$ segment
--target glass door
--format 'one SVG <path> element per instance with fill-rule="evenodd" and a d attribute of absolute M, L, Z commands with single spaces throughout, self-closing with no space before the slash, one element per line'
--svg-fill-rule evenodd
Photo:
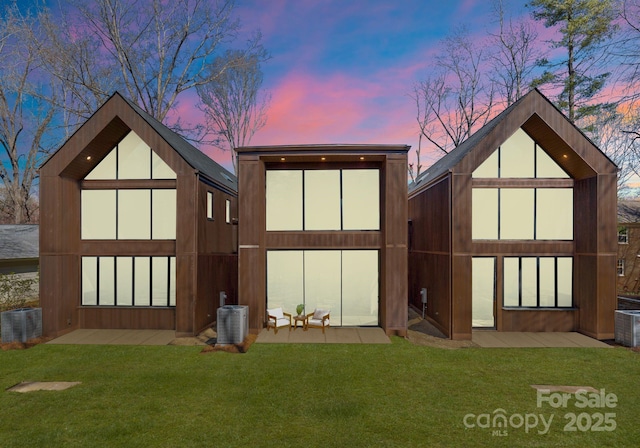
<path fill-rule="evenodd" d="M 475 328 L 495 328 L 495 282 L 496 277 L 495 273 L 496 261 L 495 257 L 472 257 L 472 326 Z"/>

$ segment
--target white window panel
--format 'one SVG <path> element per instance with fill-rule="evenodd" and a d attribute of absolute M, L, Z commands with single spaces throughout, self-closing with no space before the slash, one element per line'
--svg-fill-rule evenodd
<path fill-rule="evenodd" d="M 176 179 L 176 174 L 152 149 L 151 154 L 151 175 L 153 179 Z"/>
<path fill-rule="evenodd" d="M 305 214 L 304 227 L 305 230 L 341 230 L 341 224 L 340 179 L 340 170 L 307 170 L 304 174 L 304 216 Z"/>
<path fill-rule="evenodd" d="M 149 147 L 138 135 L 131 131 L 118 145 L 118 179 L 151 179 L 151 151 Z"/>
<path fill-rule="evenodd" d="M 117 286 L 117 306 L 131 306 L 133 303 L 133 259 L 130 257 L 117 257 L 116 260 Z"/>
<path fill-rule="evenodd" d="M 572 287 L 573 281 L 573 259 L 570 257 L 560 257 L 557 259 L 558 269 L 557 275 L 558 289 L 558 307 L 571 307 L 573 303 Z"/>
<path fill-rule="evenodd" d="M 499 158 L 499 151 L 495 150 L 484 162 L 473 171 L 472 176 L 474 178 L 498 178 L 499 176 L 498 166 Z"/>
<path fill-rule="evenodd" d="M 507 240 L 532 240 L 534 237 L 534 189 L 512 189 L 506 188 L 500 190 L 500 239 Z"/>
<path fill-rule="evenodd" d="M 573 189 L 567 188 L 540 188 L 536 190 L 536 239 L 541 240 L 573 240 Z"/>
<path fill-rule="evenodd" d="M 176 306 L 176 257 L 169 257 L 169 264 L 170 262 L 169 271 L 169 306 Z"/>
<path fill-rule="evenodd" d="M 97 257 L 82 257 L 82 305 L 85 306 L 97 305 L 98 281 Z"/>
<path fill-rule="evenodd" d="M 152 276 L 152 280 L 151 284 L 152 288 L 151 295 L 151 302 L 152 306 L 164 307 L 168 306 L 169 295 L 169 260 L 165 257 L 152 257 L 151 262 Z"/>
<path fill-rule="evenodd" d="M 540 307 L 555 307 L 555 258 L 549 257 L 541 257 L 539 260 L 539 273 L 540 281 L 539 285 Z"/>
<path fill-rule="evenodd" d="M 343 230 L 380 230 L 380 200 L 379 191 L 380 179 L 379 170 L 371 169 L 358 169 L 354 170 L 342 170 L 342 184 Z"/>
<path fill-rule="evenodd" d="M 331 250 L 309 250 L 304 252 L 304 280 L 305 302 L 306 309 L 310 314 L 315 309 L 331 310 L 330 323 L 337 326 L 342 324 L 341 319 L 341 251 Z"/>
<path fill-rule="evenodd" d="M 114 257 L 100 257 L 99 260 L 99 305 L 103 306 L 107 305 L 115 305 L 115 268 Z"/>
<path fill-rule="evenodd" d="M 472 257 L 472 327 L 482 327 L 486 328 L 495 326 L 494 312 L 495 290 L 495 258 L 485 257 Z"/>
<path fill-rule="evenodd" d="M 207 219 L 209 219 L 213 220 L 214 218 L 214 193 L 209 191 L 207 193 Z"/>
<path fill-rule="evenodd" d="M 535 143 L 522 129 L 518 129 L 511 137 L 500 146 L 500 178 L 535 178 Z"/>
<path fill-rule="evenodd" d="M 342 254 L 342 325 L 349 326 L 378 325 L 379 283 L 378 275 L 379 271 L 378 250 L 344 250 Z M 332 323 L 334 314 L 332 311 L 331 319 Z"/>
<path fill-rule="evenodd" d="M 268 170 L 266 173 L 266 230 L 270 231 L 287 230 L 302 230 L 303 207 L 302 194 L 302 170 Z"/>
<path fill-rule="evenodd" d="M 521 260 L 521 287 L 522 299 L 521 306 L 526 307 L 533 307 L 537 306 L 538 283 L 537 280 L 537 259 L 533 257 L 523 257 Z"/>
<path fill-rule="evenodd" d="M 150 290 L 150 257 L 134 257 L 134 284 L 135 306 L 150 306 L 151 303 L 150 298 L 151 297 Z"/>
<path fill-rule="evenodd" d="M 282 307 L 284 311 L 291 312 L 295 309 L 297 305 L 304 302 L 304 266 L 303 251 L 296 250 L 278 251 L 271 250 L 267 252 L 267 308 L 273 308 Z"/>
<path fill-rule="evenodd" d="M 150 190 L 118 190 L 118 239 L 141 239 L 146 240 L 150 239 L 151 233 L 151 212 L 150 207 L 151 203 Z"/>
<path fill-rule="evenodd" d="M 84 179 L 91 180 L 111 180 L 116 179 L 116 167 L 117 153 L 116 149 L 113 149 L 102 159 Z"/>
<path fill-rule="evenodd" d="M 176 190 L 170 189 L 156 189 L 151 191 L 152 207 L 151 206 L 152 218 L 152 239 L 165 239 L 172 240 L 176 239 Z"/>
<path fill-rule="evenodd" d="M 232 223 L 231 222 L 231 201 L 227 199 L 226 201 L 225 199 L 225 222 L 228 224 Z"/>
<path fill-rule="evenodd" d="M 474 188 L 472 191 L 472 239 L 498 239 L 498 229 L 499 225 L 498 220 L 499 216 L 498 207 L 498 189 L 488 189 Z"/>
<path fill-rule="evenodd" d="M 538 145 L 536 145 L 536 168 L 537 170 L 536 177 L 541 178 L 569 178 L 569 176 L 547 153 Z"/>
<path fill-rule="evenodd" d="M 519 259 L 514 257 L 505 257 L 503 260 L 503 305 L 506 307 L 515 307 L 519 306 Z"/>
<path fill-rule="evenodd" d="M 81 239 L 116 239 L 116 190 L 83 190 L 81 193 Z"/>

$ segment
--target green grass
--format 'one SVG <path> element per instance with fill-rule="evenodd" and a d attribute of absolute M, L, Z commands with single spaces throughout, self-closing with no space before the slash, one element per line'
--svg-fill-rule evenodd
<path fill-rule="evenodd" d="M 640 355 L 622 348 L 608 349 L 471 349 L 449 350 L 415 346 L 398 337 L 389 345 L 288 345 L 254 344 L 246 354 L 213 353 L 201 354 L 199 347 L 80 346 L 40 345 L 27 350 L 0 352 L 0 447 L 85 447 L 89 446 L 164 447 L 251 447 L 292 446 L 347 447 L 526 446 L 635 447 L 639 446 L 640 386 Z M 619 406 L 612 409 L 577 409 L 572 403 L 566 408 L 537 407 L 536 392 L 530 384 L 583 385 L 617 394 Z M 464 417 L 468 414 L 490 414 L 503 408 L 507 416 L 533 414 L 555 415 L 548 433 L 542 436 L 535 430 L 507 427 L 508 436 L 492 435 L 492 428 L 465 428 Z M 581 431 L 563 432 L 566 412 L 582 413 L 615 412 L 616 430 L 609 432 Z M 22 381 L 82 381 L 81 385 L 59 392 L 44 391 L 21 394 L 3 390 Z"/>

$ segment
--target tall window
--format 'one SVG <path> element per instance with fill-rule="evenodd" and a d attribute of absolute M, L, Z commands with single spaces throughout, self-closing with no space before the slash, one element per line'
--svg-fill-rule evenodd
<path fill-rule="evenodd" d="M 379 255 L 378 250 L 271 250 L 267 254 L 267 307 L 282 307 L 287 311 L 295 310 L 297 304 L 304 303 L 307 313 L 311 313 L 316 308 L 331 310 L 331 325 L 338 326 L 359 325 L 378 325 L 378 289 Z"/>
<path fill-rule="evenodd" d="M 307 231 L 338 230 L 380 230 L 379 169 L 344 169 L 342 170 L 268 170 L 266 174 L 266 227 L 268 231 Z"/>
<path fill-rule="evenodd" d="M 146 256 L 126 257 L 101 256 L 97 257 L 82 257 L 82 306 L 174 307 L 176 298 L 176 270 L 175 257 L 150 257 Z"/>
<path fill-rule="evenodd" d="M 625 275 L 625 260 L 623 259 L 618 259 L 617 262 L 617 275 L 621 277 Z"/>
<path fill-rule="evenodd" d="M 214 196 L 213 192 L 209 191 L 207 191 L 207 219 L 212 220 L 214 219 Z"/>
<path fill-rule="evenodd" d="M 84 189 L 81 194 L 81 239 L 120 239 L 124 240 L 176 239 L 176 190 L 157 188 L 129 188 L 125 189 L 111 188 L 109 189 Z M 160 179 L 176 179 L 176 173 L 132 131 L 84 178 L 88 181 L 101 180 Z"/>
<path fill-rule="evenodd" d="M 573 262 L 572 257 L 504 257 L 503 262 L 503 306 L 508 307 L 526 307 L 563 308 L 572 306 Z"/>
<path fill-rule="evenodd" d="M 573 189 L 564 185 L 560 188 L 551 188 L 541 182 L 542 179 L 559 178 L 569 178 L 566 172 L 533 140 L 520 128 L 515 133 L 486 159 L 472 174 L 473 179 L 486 178 L 509 178 L 530 179 L 515 188 L 499 188 L 484 186 L 474 187 L 472 191 L 472 238 L 494 240 L 573 240 Z"/>

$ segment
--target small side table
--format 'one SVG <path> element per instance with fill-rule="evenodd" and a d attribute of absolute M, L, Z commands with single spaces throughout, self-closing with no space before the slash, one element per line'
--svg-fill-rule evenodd
<path fill-rule="evenodd" d="M 294 324 L 293 322 L 293 326 L 294 332 L 298 326 L 298 322 L 301 322 L 302 324 L 303 331 L 307 331 L 307 325 L 308 319 L 306 315 L 301 315 L 299 316 L 295 315 L 297 316 L 293 316 Z"/>

